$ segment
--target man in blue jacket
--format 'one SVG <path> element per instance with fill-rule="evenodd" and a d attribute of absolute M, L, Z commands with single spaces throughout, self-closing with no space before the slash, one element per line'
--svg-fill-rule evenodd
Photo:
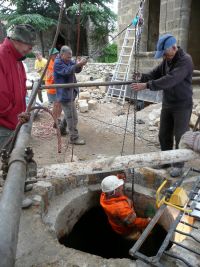
<path fill-rule="evenodd" d="M 78 121 L 78 117 L 75 103 L 75 99 L 79 92 L 79 88 L 58 88 L 56 93 L 57 99 L 61 104 L 63 112 L 64 112 L 68 127 L 70 140 L 70 144 L 80 145 L 85 145 L 85 140 L 80 138 L 77 127 Z M 66 46 L 62 46 L 59 56 L 55 59 L 54 68 L 54 80 L 56 84 L 77 83 L 75 73 L 80 73 L 83 66 L 87 63 L 87 59 L 82 59 L 76 63 L 76 62 L 72 60 L 72 51 L 70 47 Z"/>
<path fill-rule="evenodd" d="M 177 149 L 182 135 L 188 130 L 193 103 L 192 98 L 192 82 L 193 64 L 191 56 L 184 52 L 181 48 L 177 46 L 175 37 L 171 34 L 165 34 L 159 38 L 157 45 L 157 50 L 154 58 L 163 58 L 162 62 L 150 72 L 141 76 L 140 83 L 133 83 L 131 87 L 136 91 L 147 89 L 154 91 L 163 90 L 162 110 L 161 111 L 160 121 L 159 140 L 162 151 L 173 149 L 174 138 L 175 140 L 175 148 Z M 172 177 L 180 176 L 182 172 L 183 163 L 175 163 L 170 173 Z"/>

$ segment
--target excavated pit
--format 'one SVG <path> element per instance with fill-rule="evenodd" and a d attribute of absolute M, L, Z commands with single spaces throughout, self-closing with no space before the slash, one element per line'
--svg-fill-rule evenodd
<path fill-rule="evenodd" d="M 100 185 L 90 186 L 87 188 L 77 188 L 63 195 L 55 207 L 55 209 L 50 209 L 48 215 L 45 219 L 46 223 L 51 224 L 51 229 L 55 232 L 56 236 L 61 244 L 68 248 L 71 248 L 107 259 L 114 258 L 126 258 L 133 259 L 129 254 L 129 249 L 134 245 L 135 241 L 128 240 L 115 233 L 111 228 L 108 222 L 107 217 L 102 208 L 100 207 L 99 202 L 101 192 L 99 189 Z M 169 210 L 167 209 L 141 248 L 140 251 L 147 256 L 152 256 L 156 255 L 170 227 L 173 217 Z M 134 192 L 134 205 L 138 216 L 144 217 L 148 217 L 155 208 L 155 199 L 147 194 L 146 195 L 139 192 Z M 130 186 L 126 188 L 127 195 L 130 195 Z M 144 192 L 144 188 L 136 187 L 140 191 Z M 54 221 L 48 219 L 54 217 Z M 169 248 L 172 247 L 170 243 Z M 151 194 L 150 190 L 148 193 Z"/>
<path fill-rule="evenodd" d="M 105 214 L 99 204 L 101 191 L 100 184 L 103 178 L 112 173 L 95 173 L 97 174 L 77 176 L 49 178 L 45 181 L 39 181 L 35 186 L 33 191 L 35 201 L 35 207 L 28 213 L 24 213 L 20 232 L 16 267 L 27 266 L 45 267 L 50 266 L 65 266 L 90 267 L 111 266 L 116 267 L 139 266 L 138 261 L 130 257 L 129 250 L 135 243 L 125 240 L 113 232 L 109 225 Z M 137 215 L 141 217 L 148 217 L 155 207 L 155 192 L 162 182 L 164 177 L 163 173 L 156 173 L 149 168 L 141 169 L 139 173 L 136 172 L 134 190 L 134 205 Z M 171 226 L 178 214 L 177 210 L 173 208 L 167 207 L 159 220 L 157 225 L 140 251 L 148 256 L 154 256 L 157 252 Z M 127 177 L 125 185 L 125 193 L 132 199 L 131 178 Z M 177 245 L 168 248 L 170 252 L 186 257 L 185 252 L 181 250 Z M 177 266 L 177 259 L 172 260 L 162 255 L 162 263 L 169 263 L 165 266 Z M 185 244 L 189 242 L 187 238 L 176 233 L 172 238 L 176 241 Z M 190 232 L 192 228 L 185 225 L 178 225 L 178 230 Z M 198 260 L 190 254 L 190 261 L 194 267 Z M 189 216 L 185 216 L 185 221 L 194 224 Z"/>
<path fill-rule="evenodd" d="M 60 238 L 59 242 L 67 247 L 72 248 L 108 259 L 111 258 L 133 258 L 129 255 L 129 251 L 135 243 L 136 241 L 126 239 L 114 232 L 108 222 L 107 217 L 101 207 L 97 205 L 97 207 L 92 208 L 84 214 L 74 226 L 70 234 L 64 236 Z M 152 232 L 142 246 L 140 252 L 150 257 L 156 255 L 167 233 L 167 232 L 161 225 L 157 224 L 154 228 Z M 170 248 L 171 244 L 167 247 Z"/>

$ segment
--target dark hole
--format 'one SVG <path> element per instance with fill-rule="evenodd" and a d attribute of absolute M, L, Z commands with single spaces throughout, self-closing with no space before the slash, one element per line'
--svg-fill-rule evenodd
<path fill-rule="evenodd" d="M 72 230 L 70 234 L 62 237 L 59 242 L 67 247 L 73 248 L 81 251 L 100 256 L 104 258 L 132 258 L 129 254 L 129 249 L 133 246 L 135 242 L 127 240 L 122 237 L 114 232 L 110 226 L 108 222 L 107 217 L 101 207 L 95 207 L 86 212 L 75 225 Z M 161 245 L 167 233 L 161 226 L 157 224 L 152 231 L 152 232 L 146 240 L 142 247 L 139 251 L 147 256 L 154 256 L 157 252 Z"/>

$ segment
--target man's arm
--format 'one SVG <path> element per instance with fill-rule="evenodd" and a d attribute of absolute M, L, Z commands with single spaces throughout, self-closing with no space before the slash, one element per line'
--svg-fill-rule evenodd
<path fill-rule="evenodd" d="M 145 228 L 148 224 L 150 220 L 150 218 L 141 218 L 137 217 L 136 213 L 135 213 L 134 209 L 129 201 L 129 199 L 128 199 L 122 203 L 124 204 L 122 206 L 121 204 L 118 210 L 118 216 L 123 224 L 128 227 L 136 227 L 140 229 L 141 229 Z"/>
<path fill-rule="evenodd" d="M 59 62 L 55 62 L 54 65 L 54 71 L 55 73 L 61 75 L 59 76 L 64 76 L 71 75 L 75 72 L 76 66 L 75 64 L 71 65 L 67 64 L 63 64 L 65 63 L 61 61 Z"/>
<path fill-rule="evenodd" d="M 161 63 L 157 66 L 151 71 L 147 73 L 143 73 L 140 80 L 143 83 L 148 82 L 150 80 L 154 80 L 159 79 L 162 75 L 162 63 Z"/>
<path fill-rule="evenodd" d="M 192 61 L 190 60 L 182 60 L 182 61 L 177 63 L 175 67 L 175 68 L 170 71 L 164 76 L 156 80 L 149 81 L 147 84 L 147 87 L 151 90 L 171 90 L 169 89 L 175 86 L 184 80 L 191 71 L 191 75 L 192 75 L 193 67 Z"/>
<path fill-rule="evenodd" d="M 78 60 L 80 59 L 77 60 L 76 69 L 76 73 L 80 73 L 82 71 L 83 67 L 83 66 L 87 64 L 87 60 L 84 58 L 82 59 Z"/>
<path fill-rule="evenodd" d="M 140 78 L 138 83 L 135 83 L 135 81 L 132 85 L 131 83 L 131 88 L 135 91 L 140 91 L 146 89 L 147 89 L 147 82 L 153 80 L 159 79 L 162 75 L 162 63 L 161 63 L 151 71 L 147 73 L 143 73 Z M 134 73 L 133 75 L 133 80 L 134 78 Z"/>

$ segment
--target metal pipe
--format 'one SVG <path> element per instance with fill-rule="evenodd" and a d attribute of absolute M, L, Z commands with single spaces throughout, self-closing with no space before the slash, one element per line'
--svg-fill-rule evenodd
<path fill-rule="evenodd" d="M 75 83 L 59 84 L 45 85 L 41 85 L 41 89 L 61 88 L 69 88 L 86 87 L 93 87 L 102 86 L 125 85 L 129 85 L 133 83 L 135 81 L 131 80 L 128 80 L 130 81 L 119 81 L 97 82 L 89 82 Z M 193 77 L 192 80 L 194 82 L 200 82 L 200 77 Z M 27 90 L 31 90 L 31 87 L 27 87 Z"/>
<path fill-rule="evenodd" d="M 16 251 L 18 239 L 18 235 L 19 227 L 21 212 L 21 207 L 24 194 L 24 187 L 26 176 L 26 162 L 24 158 L 25 150 L 29 142 L 33 118 L 33 112 L 30 121 L 22 126 L 18 135 L 15 146 L 11 154 L 9 162 L 9 168 L 1 199 L 0 204 L 0 267 L 13 267 L 15 263 Z M 37 83 L 35 83 L 34 88 L 32 94 L 33 94 L 37 87 Z"/>
<path fill-rule="evenodd" d="M 109 82 L 94 82 L 76 83 L 58 84 L 53 84 L 46 86 L 48 85 L 41 85 L 41 89 L 61 88 L 69 88 L 86 87 L 104 86 L 115 85 L 128 85 L 134 82 L 132 81 L 117 81 L 111 82 L 111 81 Z M 27 90 L 32 90 L 32 87 L 28 85 Z"/>
<path fill-rule="evenodd" d="M 133 83 L 132 79 L 131 81 L 118 81 L 110 82 L 112 81 L 104 82 L 89 82 L 75 83 L 59 84 L 54 84 L 46 86 L 47 85 L 42 85 L 41 87 L 42 89 L 59 88 L 69 88 L 86 87 L 90 87 L 101 86 L 118 85 L 128 85 L 132 83 Z"/>

